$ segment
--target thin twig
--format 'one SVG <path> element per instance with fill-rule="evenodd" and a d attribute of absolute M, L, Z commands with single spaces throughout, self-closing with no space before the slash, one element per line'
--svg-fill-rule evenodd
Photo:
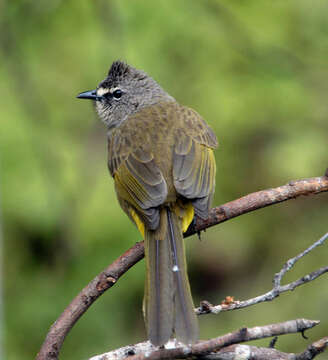
<path fill-rule="evenodd" d="M 200 307 L 196 308 L 195 310 L 198 315 L 206 314 L 210 313 L 217 314 L 223 311 L 229 311 L 247 307 L 263 302 L 270 301 L 277 297 L 281 294 L 288 291 L 293 291 L 297 287 L 305 284 L 328 272 L 328 266 L 323 267 L 304 276 L 286 285 L 281 285 L 282 278 L 295 264 L 300 259 L 320 245 L 322 245 L 327 238 L 328 240 L 328 232 L 325 235 L 298 255 L 288 260 L 279 272 L 275 274 L 273 282 L 275 286 L 268 292 L 259 296 L 243 301 L 234 301 L 226 302 L 226 301 L 219 305 L 213 305 L 206 301 L 202 302 Z"/>
<path fill-rule="evenodd" d="M 36 358 L 38 360 L 54 360 L 58 358 L 61 347 L 66 336 L 75 323 L 97 298 L 103 294 L 108 289 L 112 287 L 125 272 L 143 258 L 144 254 L 143 241 L 136 244 L 124 253 L 96 277 L 77 295 L 51 327 L 43 344 Z M 188 230 L 184 237 L 192 235 L 220 223 L 249 212 L 271 205 L 275 204 L 304 195 L 312 195 L 328 191 L 328 173 L 324 176 L 288 182 L 288 184 L 274 189 L 265 190 L 253 193 L 215 208 L 210 211 L 209 218 L 205 221 L 199 218 L 193 224 Z"/>
<path fill-rule="evenodd" d="M 312 245 L 296 256 L 290 259 L 285 263 L 283 267 L 279 273 L 275 274 L 274 281 L 274 289 L 278 291 L 281 287 L 281 281 L 284 275 L 294 266 L 296 262 L 317 247 L 323 244 L 328 237 L 328 233 L 327 233 L 323 236 L 317 241 Z"/>
<path fill-rule="evenodd" d="M 237 344 L 244 342 L 261 339 L 269 337 L 301 332 L 301 333 L 319 324 L 319 321 L 303 319 L 297 319 L 284 322 L 250 328 L 243 328 L 234 332 L 215 338 L 208 340 L 199 342 L 189 347 L 173 341 L 164 349 L 159 349 L 151 345 L 149 341 L 121 348 L 111 352 L 92 357 L 90 360 L 106 360 L 115 359 L 119 360 L 128 358 L 130 360 L 146 360 L 169 359 L 183 359 L 191 357 L 195 358 L 199 358 L 212 352 L 216 352 L 230 345 Z"/>

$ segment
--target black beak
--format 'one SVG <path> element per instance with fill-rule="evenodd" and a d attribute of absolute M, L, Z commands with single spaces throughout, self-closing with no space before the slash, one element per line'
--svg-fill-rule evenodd
<path fill-rule="evenodd" d="M 80 99 L 85 99 L 100 100 L 101 98 L 101 96 L 97 96 L 96 90 L 92 90 L 90 91 L 86 91 L 81 93 L 76 97 Z"/>

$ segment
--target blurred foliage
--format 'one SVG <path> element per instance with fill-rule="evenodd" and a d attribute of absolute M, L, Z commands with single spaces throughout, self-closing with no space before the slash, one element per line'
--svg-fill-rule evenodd
<path fill-rule="evenodd" d="M 214 129 L 221 143 L 216 155 L 218 168 L 215 204 L 220 204 L 256 190 L 282 185 L 292 179 L 322 175 L 328 164 L 328 67 L 328 2 L 324 0 L 257 1 L 119 0 L 51 0 L 5 0 L 0 3 L 0 88 L 1 129 L 0 133 L 2 216 L 4 232 L 4 287 L 6 360 L 34 358 L 49 327 L 80 289 L 109 263 L 141 237 L 119 208 L 106 165 L 106 135 L 90 104 L 76 99 L 78 93 L 95 87 L 104 77 L 112 61 L 120 58 L 149 73 L 180 102 L 196 109 Z M 295 200 L 249 214 L 208 230 L 199 242 L 196 237 L 187 242 L 188 260 L 195 303 L 203 298 L 218 304 L 227 294 L 243 300 L 269 290 L 273 275 L 285 261 L 308 246 L 327 231 L 328 197 L 322 194 L 316 197 Z M 99 299 L 71 331 L 63 347 L 63 359 L 79 359 L 146 338 L 141 311 L 144 279 L 144 262 L 129 271 L 117 285 Z M 244 326 L 251 326 L 300 317 L 319 319 L 323 322 L 309 334 L 311 341 L 328 333 L 327 280 L 322 278 L 274 301 L 241 311 L 200 317 L 201 337 L 206 338 Z M 308 256 L 287 276 L 290 280 L 326 264 L 328 250 L 327 245 Z M 299 335 L 280 338 L 278 348 L 291 351 L 303 350 L 307 344 Z"/>

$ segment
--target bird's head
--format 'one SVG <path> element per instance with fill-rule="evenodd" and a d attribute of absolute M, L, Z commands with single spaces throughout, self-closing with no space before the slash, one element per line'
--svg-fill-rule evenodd
<path fill-rule="evenodd" d="M 95 90 L 87 91 L 79 94 L 77 97 L 81 99 L 91 99 L 95 101 L 95 106 L 98 114 L 102 121 L 106 124 L 109 129 L 118 126 L 131 115 L 136 112 L 145 107 L 153 105 L 161 101 L 173 101 L 175 100 L 161 88 L 158 83 L 144 72 L 136 69 L 129 65 L 121 61 L 115 61 L 110 68 L 107 77 L 101 81 Z"/>

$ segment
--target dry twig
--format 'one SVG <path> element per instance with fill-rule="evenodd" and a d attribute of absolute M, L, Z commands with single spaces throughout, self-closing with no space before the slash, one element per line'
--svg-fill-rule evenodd
<path fill-rule="evenodd" d="M 143 258 L 143 242 L 137 243 L 123 254 L 90 282 L 73 300 L 51 327 L 43 344 L 37 356 L 36 360 L 54 360 L 58 358 L 61 347 L 66 336 L 75 323 L 94 301 L 108 289 L 112 287 L 125 272 L 136 263 Z M 250 194 L 241 198 L 212 209 L 207 220 L 196 219 L 195 223 L 189 228 L 185 236 L 189 236 L 200 231 L 243 214 L 271 205 L 275 204 L 304 195 L 312 195 L 328 191 L 328 171 L 325 176 L 289 182 L 289 184 L 273 189 L 264 190 Z"/>
<path fill-rule="evenodd" d="M 317 247 L 323 244 L 328 238 L 328 232 L 313 244 L 298 255 L 288 260 L 280 271 L 275 274 L 273 282 L 274 286 L 271 291 L 257 297 L 242 301 L 236 301 L 224 302 L 221 304 L 215 306 L 206 301 L 202 302 L 200 307 L 195 310 L 198 315 L 212 313 L 217 314 L 222 311 L 229 311 L 254 305 L 262 302 L 271 301 L 283 293 L 288 291 L 292 291 L 297 287 L 314 280 L 328 271 L 328 266 L 323 267 L 304 276 L 286 285 L 281 285 L 282 278 L 295 264 L 297 261 Z"/>
<path fill-rule="evenodd" d="M 319 321 L 303 319 L 298 319 L 280 323 L 250 328 L 243 328 L 237 331 L 215 338 L 205 341 L 201 341 L 189 347 L 175 343 L 169 344 L 169 348 L 159 349 L 150 344 L 149 341 L 126 347 L 107 353 L 93 357 L 89 360 L 110 360 L 115 359 L 120 360 L 124 359 L 135 360 L 181 359 L 189 358 L 202 359 L 208 359 L 215 355 L 220 354 L 223 356 L 237 354 L 241 357 L 240 349 L 249 351 L 243 355 L 251 354 L 250 348 L 252 348 L 258 355 L 265 352 L 259 348 L 251 347 L 226 347 L 243 342 L 261 339 L 269 337 L 294 333 L 303 332 L 319 324 Z M 266 355 L 276 355 L 281 352 L 271 348 L 266 348 Z M 277 357 L 268 357 L 264 359 L 272 360 L 277 359 Z M 250 357 L 242 357 L 242 359 L 254 359 Z M 223 357 L 223 359 L 234 359 L 232 358 Z"/>

